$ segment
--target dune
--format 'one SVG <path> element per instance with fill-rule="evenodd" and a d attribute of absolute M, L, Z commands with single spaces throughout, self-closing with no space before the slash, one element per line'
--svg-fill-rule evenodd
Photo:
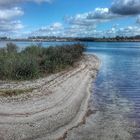
<path fill-rule="evenodd" d="M 99 68 L 99 60 L 96 56 L 92 55 L 85 55 L 81 61 L 77 65 L 75 68 L 71 68 L 62 72 L 55 74 L 49 76 L 45 78 L 41 78 L 37 80 L 32 81 L 16 82 L 6 82 L 0 81 L 0 91 L 1 89 L 0 96 L 1 94 L 0 101 L 0 140 L 32 140 L 30 139 L 37 140 L 54 140 L 58 139 L 63 136 L 64 133 L 75 126 L 77 126 L 82 120 L 86 113 L 90 96 L 92 92 L 92 83 L 95 79 Z M 14 96 L 3 96 L 2 92 L 6 92 L 6 90 L 10 91 L 22 91 L 22 94 Z"/>

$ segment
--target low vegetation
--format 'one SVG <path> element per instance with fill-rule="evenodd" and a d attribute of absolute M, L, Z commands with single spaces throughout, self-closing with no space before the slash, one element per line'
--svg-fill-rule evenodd
<path fill-rule="evenodd" d="M 41 76 L 51 73 L 55 73 L 60 71 L 70 66 L 73 66 L 74 63 L 80 59 L 84 51 L 85 47 L 84 45 L 79 44 L 67 45 L 45 48 L 39 45 L 26 47 L 24 50 L 20 51 L 18 47 L 14 44 L 13 43 L 9 43 L 5 48 L 0 48 L 0 80 L 28 80 L 40 77 Z"/>
<path fill-rule="evenodd" d="M 31 92 L 36 88 L 30 88 L 28 89 L 12 89 L 14 90 L 5 89 L 1 90 L 0 88 L 0 97 L 3 96 L 7 97 L 8 96 L 14 96 L 26 93 Z"/>

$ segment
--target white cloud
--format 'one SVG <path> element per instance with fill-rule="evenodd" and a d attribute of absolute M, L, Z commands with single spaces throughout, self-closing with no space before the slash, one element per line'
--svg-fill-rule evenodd
<path fill-rule="evenodd" d="M 121 15 L 115 14 L 111 12 L 109 8 L 97 8 L 93 11 L 81 14 L 78 14 L 74 16 L 69 16 L 65 18 L 66 22 L 68 22 L 70 24 L 82 26 L 95 26 L 100 23 L 109 21 L 113 19 L 122 17 Z"/>
<path fill-rule="evenodd" d="M 21 22 L 22 21 L 0 21 L 0 32 L 11 32 L 12 30 L 12 32 L 22 29 L 24 27 Z"/>
<path fill-rule="evenodd" d="M 16 20 L 14 21 L 0 21 L 0 36 L 8 36 L 8 37 L 12 36 L 13 37 L 18 35 L 22 33 L 23 32 L 21 32 L 24 27 L 21 22 L 21 21 Z"/>
<path fill-rule="evenodd" d="M 61 23 L 55 23 L 49 26 L 43 27 L 30 33 L 29 36 L 32 36 L 34 34 L 37 36 L 54 36 L 69 37 L 79 37 L 92 36 L 96 33 L 94 32 L 98 32 L 94 29 L 97 27 L 93 26 L 86 26 L 72 25 L 64 27 Z"/>
<path fill-rule="evenodd" d="M 13 33 L 18 31 L 20 30 L 24 27 L 21 22 L 22 21 L 20 21 L 16 19 L 15 18 L 19 16 L 21 16 L 25 13 L 20 9 L 22 8 L 16 7 L 12 7 L 14 8 L 4 9 L 0 9 L 0 35 L 3 35 L 8 34 L 6 35 L 13 34 Z"/>
<path fill-rule="evenodd" d="M 69 28 L 64 30 L 67 35 L 78 36 L 109 36 L 124 35 L 122 34 L 130 36 L 131 35 L 140 34 L 139 31 L 138 27 L 134 26 L 130 27 L 130 26 L 125 28 L 111 27 L 113 28 L 103 31 L 97 31 L 95 27 L 102 23 L 111 21 L 111 20 L 125 17 L 129 15 L 138 14 L 140 11 L 140 0 L 114 0 L 113 4 L 112 4 L 111 8 L 96 8 L 94 9 L 96 10 L 81 14 L 78 14 L 74 16 L 70 16 L 65 18 L 67 23 L 69 23 Z M 140 18 L 139 17 L 136 21 L 140 23 Z"/>
<path fill-rule="evenodd" d="M 22 8 L 16 7 L 8 9 L 0 9 L 0 20 L 9 20 L 18 16 L 21 16 L 25 13 L 20 9 Z"/>
<path fill-rule="evenodd" d="M 61 23 L 57 22 L 53 24 L 49 27 L 52 28 L 54 30 L 58 30 L 63 28 L 63 25 Z"/>
<path fill-rule="evenodd" d="M 16 18 L 23 15 L 24 13 L 24 11 L 19 7 L 22 3 L 31 2 L 38 3 L 49 2 L 47 3 L 54 1 L 52 0 L 0 0 L 0 35 L 13 33 L 14 32 L 18 33 L 18 31 L 22 29 L 24 27 L 21 22 L 22 21 L 17 20 Z M 54 25 L 58 27 L 60 25 Z"/>
<path fill-rule="evenodd" d="M 97 30 L 96 28 L 99 24 L 111 21 L 113 19 L 121 18 L 127 16 L 132 15 L 136 15 L 140 14 L 140 0 L 114 0 L 113 4 L 112 4 L 111 8 L 95 8 L 95 10 L 81 14 L 78 14 L 74 16 L 69 16 L 65 18 L 66 23 L 68 23 L 67 26 L 65 24 L 65 28 L 61 23 L 57 22 L 51 25 L 46 26 L 35 30 L 31 33 L 29 33 L 29 35 L 50 36 L 54 36 L 75 37 L 88 37 L 92 36 L 96 37 L 105 36 L 113 36 L 120 35 L 129 36 L 136 35 L 140 34 L 140 30 L 138 26 L 129 26 L 125 28 L 123 28 L 113 27 L 107 30 L 101 31 L 102 30 Z M 24 14 L 23 10 L 19 7 L 21 3 L 31 2 L 38 3 L 46 2 L 50 2 L 53 0 L 0 0 L 0 35 L 14 33 L 19 34 L 21 29 L 25 28 L 24 27 L 21 22 L 21 21 L 15 19 L 15 18 L 23 15 Z M 138 16 L 137 21 L 137 23 L 140 23 L 140 16 Z"/>
<path fill-rule="evenodd" d="M 140 35 L 140 28 L 137 26 L 127 26 L 129 27 L 121 28 L 117 31 L 118 36 L 119 35 L 126 36 L 131 36 Z"/>
<path fill-rule="evenodd" d="M 53 36 L 70 37 L 103 37 L 103 36 L 107 37 L 124 36 L 133 36 L 138 35 L 140 34 L 140 30 L 139 26 L 130 26 L 122 28 L 120 28 L 118 24 L 112 26 L 112 28 L 105 30 L 97 30 L 96 26 L 83 26 L 75 24 L 69 25 L 65 27 L 60 23 L 55 23 L 49 26 L 43 27 L 32 32 L 27 35 L 29 36 L 33 36 L 31 35 L 40 36 Z"/>
<path fill-rule="evenodd" d="M 70 26 L 66 28 L 65 28 L 64 32 L 64 36 L 71 37 L 83 37 L 88 36 L 86 37 L 90 36 L 94 36 L 93 35 L 96 29 L 96 26 L 85 26 L 81 25 L 83 26 L 77 25 L 72 25 Z"/>
<path fill-rule="evenodd" d="M 74 16 L 66 17 L 65 20 L 69 25 L 69 28 L 67 29 L 65 29 L 65 33 L 69 35 L 72 34 L 72 36 L 98 36 L 98 34 L 99 32 L 102 36 L 101 32 L 102 33 L 101 31 L 97 31 L 96 28 L 97 25 L 102 23 L 110 21 L 112 19 L 118 18 L 122 16 L 115 14 L 114 14 L 108 9 L 110 8 L 97 8 L 93 11 L 81 14 L 78 14 Z"/>
<path fill-rule="evenodd" d="M 29 34 L 29 35 L 33 36 L 31 35 L 34 34 L 37 36 L 57 36 L 62 35 L 62 33 L 64 29 L 62 24 L 58 22 L 54 23 L 53 24 L 49 26 L 41 27 L 41 28 L 34 31 Z"/>
<path fill-rule="evenodd" d="M 110 8 L 96 8 L 93 12 L 89 12 L 87 18 L 90 19 L 95 19 L 106 20 L 109 19 L 107 20 L 111 19 L 120 17 L 118 16 L 120 15 L 114 14 L 108 9 Z"/>
<path fill-rule="evenodd" d="M 72 25 L 86 26 L 94 26 L 100 21 L 98 21 L 94 19 L 87 19 L 87 16 L 83 15 L 77 15 L 74 17 L 68 17 L 66 20 L 66 22 Z"/>
<path fill-rule="evenodd" d="M 122 28 L 117 27 L 119 26 L 113 26 L 113 27 L 107 30 L 103 31 L 101 32 L 103 32 L 103 36 L 109 37 L 122 36 L 131 36 L 140 35 L 140 28 L 137 26 L 129 26 Z"/>
<path fill-rule="evenodd" d="M 86 28 L 82 29 L 77 26 L 78 27 L 71 27 L 66 30 L 65 28 L 65 34 L 68 36 L 75 37 L 79 36 L 77 37 L 104 37 L 102 36 L 108 37 L 123 36 L 131 36 L 140 35 L 140 30 L 139 26 L 130 26 L 122 28 L 118 27 L 118 25 L 113 26 L 112 28 L 105 30 L 97 30 L 96 28 L 90 29 L 92 28 Z"/>

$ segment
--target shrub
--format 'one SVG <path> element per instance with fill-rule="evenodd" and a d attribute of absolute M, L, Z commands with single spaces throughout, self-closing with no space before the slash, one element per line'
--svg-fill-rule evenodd
<path fill-rule="evenodd" d="M 18 46 L 17 48 L 16 44 L 9 42 L 11 43 L 7 43 L 6 47 L 6 51 L 9 53 L 17 53 L 18 49 Z"/>
<path fill-rule="evenodd" d="M 24 49 L 26 50 L 23 50 L 23 53 L 28 54 L 33 56 L 37 56 L 37 57 L 42 55 L 43 51 L 42 53 L 43 49 L 42 47 L 33 45 L 34 46 L 30 46 Z"/>
<path fill-rule="evenodd" d="M 14 80 L 26 80 L 36 78 L 39 76 L 44 74 L 45 73 L 54 73 L 60 71 L 65 68 L 71 66 L 73 66 L 74 63 L 79 60 L 83 53 L 85 48 L 84 46 L 80 44 L 68 45 L 57 46 L 55 47 L 44 48 L 38 45 L 39 46 L 31 46 L 26 48 L 20 52 L 18 52 L 18 50 L 17 46 L 11 43 L 6 45 L 8 46 L 7 47 L 0 49 L 0 79 L 3 80 L 7 79 Z"/>
<path fill-rule="evenodd" d="M 35 78 L 39 76 L 39 70 L 38 65 L 35 58 L 25 55 L 20 55 L 18 58 L 18 59 L 15 64 L 14 73 L 13 71 L 14 75 L 13 78 L 16 78 L 18 80 L 24 80 L 31 79 Z"/>

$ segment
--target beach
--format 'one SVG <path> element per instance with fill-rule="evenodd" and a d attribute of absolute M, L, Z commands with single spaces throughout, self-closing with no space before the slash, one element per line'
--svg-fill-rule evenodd
<path fill-rule="evenodd" d="M 93 87 L 92 83 L 96 76 L 99 69 L 100 61 L 96 56 L 92 55 L 85 55 L 80 62 L 78 62 L 74 68 L 69 68 L 69 69 L 56 74 L 51 75 L 46 77 L 31 81 L 13 82 L 6 82 L 0 81 L 0 96 L 1 94 L 0 103 L 0 139 L 13 140 L 28 140 L 32 139 L 37 140 L 59 140 L 65 137 L 66 132 L 79 125 L 83 120 L 88 110 L 88 106 Z M 3 91 L 4 92 L 8 91 L 22 91 L 22 94 L 10 96 L 3 95 Z"/>

